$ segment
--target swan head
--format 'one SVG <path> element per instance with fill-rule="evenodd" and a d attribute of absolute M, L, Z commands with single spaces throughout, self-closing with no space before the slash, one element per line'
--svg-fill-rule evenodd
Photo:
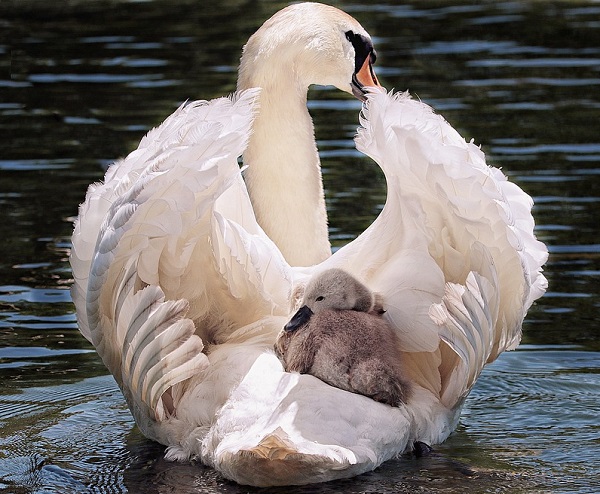
<path fill-rule="evenodd" d="M 366 97 L 366 87 L 380 86 L 372 66 L 376 58 L 376 53 L 370 36 L 355 19 L 337 8 L 317 3 L 301 3 L 288 6 L 275 14 L 261 26 L 244 47 L 239 70 L 238 89 L 261 87 L 269 91 L 277 89 L 276 85 L 291 84 L 299 91 L 306 91 L 311 84 L 334 86 L 341 90 L 352 94 L 363 101 Z"/>
<path fill-rule="evenodd" d="M 364 284 L 345 271 L 334 268 L 322 272 L 311 279 L 306 287 L 301 307 L 285 326 L 284 331 L 293 331 L 305 325 L 312 315 L 327 310 L 353 310 L 361 312 L 370 312 L 375 306 L 375 295 Z"/>

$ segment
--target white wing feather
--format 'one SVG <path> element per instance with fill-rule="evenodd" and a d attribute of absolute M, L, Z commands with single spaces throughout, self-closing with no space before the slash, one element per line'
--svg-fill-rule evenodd
<path fill-rule="evenodd" d="M 412 100 L 407 93 L 388 94 L 383 90 L 374 89 L 363 109 L 360 128 L 356 141 L 357 148 L 375 160 L 385 173 L 388 188 L 386 204 L 376 221 L 355 240 L 335 253 L 324 265 L 344 267 L 358 276 L 383 295 L 388 318 L 396 327 L 406 352 L 422 352 L 407 357 L 415 377 L 425 388 L 444 394 L 444 403 L 458 403 L 466 394 L 485 363 L 494 360 L 502 351 L 513 348 L 520 342 L 522 321 L 532 302 L 544 293 L 547 283 L 541 272 L 547 257 L 546 247 L 535 238 L 531 213 L 532 199 L 498 170 L 487 165 L 482 151 L 472 143 L 468 143 L 440 116 L 424 103 Z M 449 312 L 445 318 L 431 317 L 430 306 L 441 303 Z M 449 354 L 444 343 L 454 351 Z M 462 382 L 457 380 L 462 371 Z M 451 398 L 453 388 L 457 394 Z"/>
<path fill-rule="evenodd" d="M 71 258 L 75 280 L 72 292 L 82 333 L 94 344 L 110 371 L 115 375 L 139 421 L 162 420 L 168 416 L 160 399 L 164 392 L 208 366 L 203 341 L 211 341 L 257 319 L 263 313 L 287 312 L 289 290 L 267 290 L 275 285 L 286 286 L 292 283 L 287 266 L 257 224 L 251 210 L 231 208 L 231 203 L 250 204 L 242 184 L 237 158 L 242 152 L 248 137 L 258 91 L 244 92 L 235 98 L 193 103 L 181 107 L 159 127 L 149 132 L 137 150 L 108 170 L 104 183 L 90 187 L 85 203 L 80 207 L 80 219 L 75 228 Z M 229 212 L 230 218 L 224 219 L 217 209 Z"/>

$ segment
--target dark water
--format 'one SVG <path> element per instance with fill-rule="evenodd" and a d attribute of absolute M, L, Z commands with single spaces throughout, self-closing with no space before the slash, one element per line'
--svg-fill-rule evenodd
<path fill-rule="evenodd" d="M 215 6 L 188 0 L 148 1 L 4 0 L 0 1 L 0 213 L 0 491 L 15 493 L 124 492 L 140 493 L 256 492 L 230 483 L 198 464 L 173 464 L 162 460 L 162 448 L 140 436 L 114 382 L 77 330 L 68 288 L 71 276 L 67 260 L 72 222 L 89 183 L 102 178 L 104 166 L 133 149 L 143 134 L 166 117 L 184 99 L 209 98 L 233 91 L 240 49 L 247 37 L 284 2 L 228 0 Z M 357 17 L 374 36 L 379 55 L 377 71 L 387 88 L 408 89 L 442 113 L 467 138 L 482 144 L 491 161 L 534 197 L 538 236 L 549 245 L 551 255 L 546 270 L 551 288 L 531 310 L 524 326 L 523 345 L 487 368 L 468 400 L 457 432 L 438 449 L 444 456 L 418 460 L 404 456 L 356 479 L 303 488 L 265 491 L 313 493 L 356 492 L 597 492 L 600 488 L 600 108 L 600 2 L 436 2 L 412 0 L 404 3 L 364 1 L 335 3 Z M 384 181 L 375 166 L 355 151 L 351 140 L 357 125 L 358 102 L 325 87 L 310 92 L 323 164 L 334 245 L 341 246 L 371 222 L 384 201 Z"/>

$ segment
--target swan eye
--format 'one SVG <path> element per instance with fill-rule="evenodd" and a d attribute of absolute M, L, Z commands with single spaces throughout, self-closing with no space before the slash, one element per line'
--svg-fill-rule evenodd
<path fill-rule="evenodd" d="M 375 63 L 376 55 L 372 42 L 361 34 L 357 34 L 350 30 L 345 33 L 346 38 L 350 41 L 355 51 L 355 72 L 358 72 L 363 65 L 366 59 L 369 58 L 371 64 Z"/>
<path fill-rule="evenodd" d="M 323 296 L 319 296 L 314 300 L 317 302 L 323 301 L 324 299 L 324 297 Z"/>

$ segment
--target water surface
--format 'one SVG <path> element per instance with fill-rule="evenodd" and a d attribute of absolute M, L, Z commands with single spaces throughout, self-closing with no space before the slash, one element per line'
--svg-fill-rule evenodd
<path fill-rule="evenodd" d="M 173 464 L 162 459 L 163 448 L 140 435 L 116 385 L 89 344 L 79 335 L 68 289 L 72 278 L 67 261 L 73 220 L 88 184 L 101 179 L 106 165 L 135 148 L 144 133 L 159 123 L 184 100 L 219 96 L 234 91 L 240 48 L 251 33 L 285 2 L 229 0 L 209 9 L 192 0 L 114 1 L 19 0 L 0 3 L 0 28 L 8 34 L 0 43 L 0 95 L 0 206 L 3 219 L 0 226 L 0 491 L 15 493 L 80 492 L 258 492 L 235 485 L 199 464 Z M 531 308 L 524 326 L 523 346 L 487 367 L 467 401 L 459 428 L 431 459 L 401 457 L 357 478 L 320 485 L 266 492 L 328 493 L 339 492 L 597 492 L 600 478 L 600 321 L 600 231 L 600 3 L 581 1 L 558 2 L 364 1 L 335 2 L 360 20 L 373 35 L 378 52 L 377 72 L 386 87 L 407 90 L 431 105 L 467 138 L 481 145 L 491 161 L 535 198 L 536 235 L 549 245 L 551 256 L 546 268 L 550 291 Z M 386 197 L 382 173 L 352 146 L 360 103 L 330 88 L 314 88 L 310 95 L 324 173 L 332 241 L 337 248 L 356 236 L 374 219 Z"/>

